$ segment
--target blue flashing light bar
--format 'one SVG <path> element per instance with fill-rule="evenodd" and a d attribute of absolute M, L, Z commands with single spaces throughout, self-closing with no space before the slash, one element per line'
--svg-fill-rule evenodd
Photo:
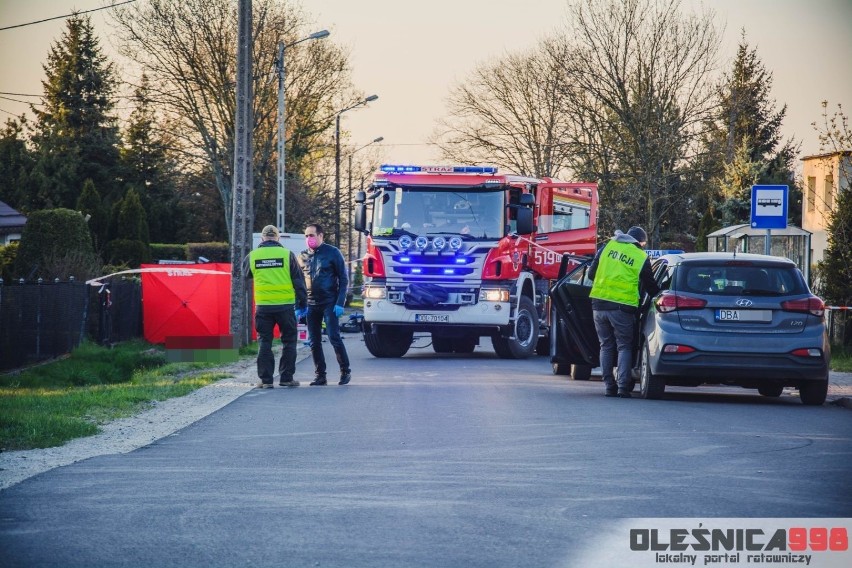
<path fill-rule="evenodd" d="M 384 164 L 379 167 L 381 171 L 387 173 L 414 173 L 418 172 L 427 173 L 462 173 L 485 174 L 497 174 L 497 167 L 485 166 L 428 166 L 400 165 Z"/>

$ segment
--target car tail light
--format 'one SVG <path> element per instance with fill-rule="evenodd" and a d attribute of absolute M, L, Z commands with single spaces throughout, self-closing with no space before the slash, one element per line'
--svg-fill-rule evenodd
<path fill-rule="evenodd" d="M 660 294 L 655 301 L 656 306 L 658 311 L 662 313 L 670 313 L 678 310 L 699 309 L 704 308 L 707 304 L 706 300 L 692 296 L 681 294 L 667 290 Z"/>
<path fill-rule="evenodd" d="M 368 236 L 367 238 L 366 251 L 363 261 L 363 272 L 364 276 L 373 277 L 385 277 L 386 273 L 382 255 L 380 251 L 373 243 L 372 238 Z"/>
<path fill-rule="evenodd" d="M 668 344 L 664 346 L 663 351 L 665 353 L 676 353 L 674 354 L 683 353 L 691 353 L 696 351 L 696 349 L 690 346 L 684 345 L 672 344 Z"/>
<path fill-rule="evenodd" d="M 790 353 L 795 356 L 802 357 L 821 357 L 822 353 L 820 349 L 816 348 L 802 348 L 791 351 Z"/>
<path fill-rule="evenodd" d="M 825 310 L 825 303 L 818 297 L 814 296 L 810 296 L 805 298 L 794 300 L 782 301 L 781 306 L 784 311 L 808 313 L 818 317 L 823 317 Z"/>

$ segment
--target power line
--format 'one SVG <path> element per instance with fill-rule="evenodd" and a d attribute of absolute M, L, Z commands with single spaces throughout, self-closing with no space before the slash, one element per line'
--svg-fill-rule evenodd
<path fill-rule="evenodd" d="M 0 95 L 15 96 L 37 97 L 42 97 L 42 95 L 28 94 L 20 93 L 4 92 L 0 92 Z"/>
<path fill-rule="evenodd" d="M 135 0 L 128 0 L 120 3 L 84 11 L 60 16 L 53 17 L 31 22 L 9 26 L 0 28 L 1 31 L 42 23 L 53 20 L 66 18 L 77 15 L 85 14 L 102 10 L 116 7 L 124 4 L 128 4 L 137 1 Z"/>
<path fill-rule="evenodd" d="M 34 102 L 30 102 L 12 98 L 0 95 L 0 99 L 6 100 L 18 103 L 27 104 L 32 104 L 34 105 L 43 106 L 43 103 Z"/>

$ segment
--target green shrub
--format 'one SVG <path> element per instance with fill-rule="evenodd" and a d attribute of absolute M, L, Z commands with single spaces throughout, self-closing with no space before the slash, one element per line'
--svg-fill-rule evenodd
<path fill-rule="evenodd" d="M 186 245 L 187 249 L 187 260 L 196 260 L 202 256 L 206 258 L 211 262 L 227 263 L 230 262 L 230 248 L 229 243 L 215 242 L 209 243 L 189 243 Z"/>
<path fill-rule="evenodd" d="M 152 258 L 155 260 L 187 260 L 187 245 L 183 244 L 169 244 L 151 243 L 150 247 Z"/>
<path fill-rule="evenodd" d="M 7 282 L 13 278 L 13 269 L 19 245 L 18 241 L 15 241 L 7 245 L 0 245 L 0 276 Z"/>
<path fill-rule="evenodd" d="M 126 264 L 132 268 L 138 268 L 140 264 L 150 262 L 151 258 L 151 254 L 147 245 L 143 241 L 135 240 L 117 239 L 107 243 L 104 255 L 108 264 Z"/>
<path fill-rule="evenodd" d="M 37 211 L 30 214 L 24 228 L 15 261 L 13 273 L 17 277 L 43 278 L 48 279 L 74 277 L 80 279 L 86 279 L 96 274 L 100 265 L 99 259 L 95 255 L 88 227 L 84 218 L 79 212 L 62 208 Z"/>

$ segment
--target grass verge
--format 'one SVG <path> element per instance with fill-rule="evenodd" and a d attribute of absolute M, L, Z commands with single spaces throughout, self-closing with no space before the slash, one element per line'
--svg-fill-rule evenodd
<path fill-rule="evenodd" d="M 66 358 L 20 372 L 0 376 L 0 451 L 55 447 L 75 438 L 94 435 L 100 431 L 100 424 L 137 413 L 152 402 L 185 395 L 197 389 L 229 375 L 219 370 L 211 363 L 167 363 L 164 350 L 142 341 L 130 341 L 110 349 L 87 343 L 78 348 Z M 240 353 L 248 357 L 257 350 L 251 346 Z"/>
<path fill-rule="evenodd" d="M 832 346 L 831 355 L 831 362 L 830 366 L 832 371 L 852 372 L 852 347 Z"/>

